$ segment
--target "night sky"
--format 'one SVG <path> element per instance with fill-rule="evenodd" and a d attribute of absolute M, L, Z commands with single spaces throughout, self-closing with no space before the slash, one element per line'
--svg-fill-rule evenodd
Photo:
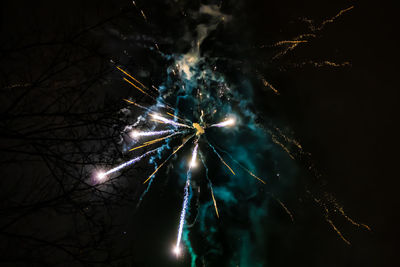
<path fill-rule="evenodd" d="M 396 8 L 377 3 L 345 1 L 235 1 L 145 0 L 131 1 L 72 1 L 1 1 L 0 84 L 1 91 L 0 120 L 0 266 L 333 266 L 397 266 L 398 214 L 398 82 Z M 155 168 L 148 160 L 120 172 L 104 184 L 95 182 L 96 171 L 111 168 L 134 157 L 125 151 L 132 145 L 123 130 L 144 112 L 127 104 L 123 99 L 133 99 L 145 107 L 155 104 L 121 79 L 125 76 L 114 67 L 121 66 L 147 85 L 164 86 L 176 91 L 179 83 L 173 79 L 171 70 L 175 60 L 193 49 L 199 24 L 206 25 L 209 30 L 200 46 L 200 54 L 204 61 L 194 72 L 218 70 L 218 82 L 203 81 L 201 85 L 211 92 L 234 90 L 217 98 L 218 104 L 206 106 L 240 114 L 241 124 L 231 131 L 211 129 L 206 135 L 207 140 L 227 150 L 243 164 L 249 166 L 268 182 L 264 186 L 242 171 L 233 179 L 215 155 L 200 142 L 215 189 L 220 215 L 217 220 L 203 167 L 193 174 L 193 191 L 184 232 L 183 255 L 177 259 L 172 251 L 176 236 L 190 147 L 186 148 L 156 175 L 150 189 L 142 183 Z M 310 32 L 306 19 L 311 19 L 318 25 L 351 6 L 355 6 L 315 33 L 315 37 L 278 58 L 273 57 L 283 50 L 273 44 Z M 218 7 L 218 15 L 226 18 L 212 29 L 213 15 L 200 13 L 200 7 Z M 178 107 L 181 113 L 196 121 L 196 112 L 191 109 L 191 99 L 184 98 Z M 351 245 L 342 240 L 325 216 L 325 207 L 329 209 L 332 222 Z M 316 66 L 313 62 L 345 63 L 340 66 Z M 368 225 L 372 231 L 353 225 L 351 220 Z M 350 220 L 338 214 L 341 206 Z M 217 113 L 212 119 L 219 121 L 225 115 Z M 280 206 L 280 201 L 288 208 L 293 218 Z M 297 140 L 303 149 L 298 149 L 291 140 Z M 274 90 L 264 84 L 263 79 L 273 86 Z M 171 141 L 170 146 L 175 147 L 180 143 Z"/>

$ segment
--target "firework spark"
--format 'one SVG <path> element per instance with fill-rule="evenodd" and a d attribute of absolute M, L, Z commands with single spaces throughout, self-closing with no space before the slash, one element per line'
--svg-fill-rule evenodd
<path fill-rule="evenodd" d="M 174 132 L 174 133 L 165 137 L 159 138 L 149 141 L 145 142 L 144 144 L 133 148 L 128 151 L 131 151 L 148 146 L 149 146 L 158 142 L 171 138 L 175 136 L 184 133 L 182 132 Z"/>
<path fill-rule="evenodd" d="M 166 134 L 172 133 L 176 132 L 174 130 L 170 130 L 156 131 L 143 131 L 145 132 L 135 131 L 135 130 L 129 133 L 130 137 L 134 139 L 138 139 L 139 137 L 146 136 L 154 136 Z"/>
<path fill-rule="evenodd" d="M 105 172 L 99 172 L 96 176 L 97 180 L 100 182 L 104 182 L 104 180 L 107 176 L 120 170 L 127 167 L 132 165 L 137 162 L 138 162 L 143 159 L 143 158 L 156 152 L 157 152 L 158 148 L 147 152 L 137 157 L 119 165 Z"/>
<path fill-rule="evenodd" d="M 230 118 L 226 120 L 219 123 L 213 124 L 208 127 L 222 127 L 233 126 L 235 124 L 235 120 L 234 118 Z"/>
<path fill-rule="evenodd" d="M 180 123 L 175 121 L 170 120 L 163 117 L 158 114 L 151 114 L 151 116 L 153 119 L 162 123 L 168 124 L 173 126 L 180 127 L 192 128 L 192 127 L 185 124 Z"/>
<path fill-rule="evenodd" d="M 224 161 L 222 157 L 212 145 L 208 142 L 209 147 L 210 146 L 212 150 L 218 157 L 225 166 L 230 170 L 233 175 L 236 175 L 232 168 Z"/>
<path fill-rule="evenodd" d="M 232 117 L 229 117 L 222 122 L 211 124 L 207 127 L 203 120 L 204 112 L 202 109 L 200 119 L 200 123 L 193 123 L 189 125 L 183 122 L 191 121 L 185 118 L 181 118 L 171 113 L 167 112 L 174 120 L 168 119 L 158 113 L 150 112 L 148 114 L 151 121 L 173 127 L 173 129 L 154 131 L 142 131 L 134 129 L 128 134 L 132 139 L 137 140 L 143 137 L 150 137 L 164 135 L 168 135 L 163 137 L 147 141 L 136 147 L 129 149 L 129 151 L 134 151 L 172 138 L 179 135 L 184 135 L 183 141 L 153 172 L 143 183 L 144 184 L 154 177 L 157 172 L 180 150 L 184 147 L 186 143 L 194 137 L 196 137 L 192 154 L 186 176 L 186 181 L 184 189 L 183 202 L 179 223 L 176 244 L 173 251 L 176 256 L 180 256 L 182 248 L 181 246 L 183 228 L 185 224 L 186 215 L 189 207 L 191 187 L 192 170 L 197 164 L 197 157 L 199 153 L 199 142 L 202 135 L 205 134 L 207 128 L 215 127 L 217 128 L 233 126 L 236 120 Z M 105 182 L 108 176 L 141 160 L 148 155 L 161 151 L 161 146 L 140 155 L 131 160 L 121 164 L 107 171 L 98 173 L 97 178 L 97 182 Z M 210 189 L 212 199 L 217 217 L 219 218 L 219 214 L 215 197 L 211 182 L 208 177 L 208 169 L 206 166 L 202 155 L 200 154 L 203 165 L 206 169 L 206 174 Z M 224 160 L 214 147 L 207 141 L 208 145 L 226 167 L 235 175 L 233 170 Z M 150 109 L 142 106 L 130 100 L 124 100 L 129 103 L 149 111 Z M 262 181 L 248 170 L 247 171 L 253 176 Z M 186 128 L 182 131 L 178 128 Z"/>
<path fill-rule="evenodd" d="M 196 140 L 196 143 L 192 153 L 192 157 L 190 163 L 187 173 L 187 178 L 186 183 L 184 189 L 184 199 L 181 212 L 179 225 L 177 239 L 176 245 L 173 251 L 178 255 L 180 253 L 176 253 L 180 251 L 180 244 L 182 236 L 182 232 L 185 221 L 186 213 L 188 208 L 189 196 L 190 198 L 189 193 L 191 178 L 191 169 L 195 166 L 198 150 L 198 144 Z"/>
<path fill-rule="evenodd" d="M 190 137 L 181 144 L 178 148 L 174 150 L 166 160 L 161 164 L 160 165 L 144 182 L 142 183 L 144 184 L 150 180 L 158 171 L 160 168 L 168 162 L 170 158 L 182 148 L 194 135 L 193 135 Z"/>

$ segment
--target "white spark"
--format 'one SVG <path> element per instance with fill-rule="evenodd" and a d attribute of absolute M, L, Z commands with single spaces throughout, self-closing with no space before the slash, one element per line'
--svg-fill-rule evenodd
<path fill-rule="evenodd" d="M 189 199 L 189 190 L 191 179 L 191 168 L 193 163 L 195 163 L 197 156 L 198 147 L 198 143 L 196 143 L 192 153 L 192 159 L 187 174 L 187 179 L 184 190 L 184 199 L 181 212 L 177 238 L 176 248 L 180 249 L 179 248 L 182 236 L 183 227 L 185 222 L 186 213 L 188 205 Z"/>
<path fill-rule="evenodd" d="M 173 250 L 173 253 L 178 257 L 179 256 L 181 252 L 180 247 L 176 246 L 175 246 Z"/>
<path fill-rule="evenodd" d="M 165 118 L 157 114 L 151 114 L 151 115 L 154 119 L 162 122 L 168 124 L 180 127 L 192 128 L 192 127 L 185 124 L 179 123 Z"/>
<path fill-rule="evenodd" d="M 219 123 L 213 124 L 208 127 L 220 127 L 233 126 L 235 123 L 235 119 L 233 118 L 228 118 L 230 119 L 226 119 L 226 120 Z"/>
<path fill-rule="evenodd" d="M 132 132 L 131 130 L 130 134 L 129 134 L 131 138 L 136 139 L 142 136 L 153 136 L 166 134 L 175 132 L 173 131 L 175 130 L 154 131 L 147 131 L 142 132 L 134 130 Z"/>
<path fill-rule="evenodd" d="M 98 181 L 101 181 L 106 177 L 106 173 L 102 171 L 98 173 L 97 173 L 96 177 Z"/>

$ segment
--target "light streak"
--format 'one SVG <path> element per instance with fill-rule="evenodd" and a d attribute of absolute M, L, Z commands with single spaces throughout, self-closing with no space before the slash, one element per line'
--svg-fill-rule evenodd
<path fill-rule="evenodd" d="M 161 116 L 157 114 L 151 114 L 152 118 L 156 120 L 161 121 L 163 123 L 169 124 L 175 126 L 181 127 L 192 128 L 192 127 L 185 124 L 179 123 L 168 119 Z"/>
<path fill-rule="evenodd" d="M 165 113 L 173 117 L 178 120 L 185 121 L 186 121 L 186 120 L 179 117 L 169 112 L 167 112 Z"/>
<path fill-rule="evenodd" d="M 310 65 L 315 67 L 317 68 L 326 67 L 330 67 L 339 68 L 351 66 L 351 63 L 347 61 L 340 63 L 335 62 L 327 60 L 320 62 L 313 61 L 311 60 L 312 61 L 307 61 L 296 64 L 290 64 L 289 66 L 295 67 L 296 68 L 300 68 L 306 65 Z"/>
<path fill-rule="evenodd" d="M 209 145 L 212 149 L 214 153 L 218 156 L 221 161 L 233 174 L 234 176 L 235 174 L 235 173 L 232 169 L 223 159 L 213 146 L 208 142 Z"/>
<path fill-rule="evenodd" d="M 334 22 L 334 21 L 345 13 L 349 11 L 355 7 L 353 6 L 349 6 L 351 7 L 338 11 L 340 12 L 333 17 L 322 22 L 320 26 L 312 28 L 315 31 L 320 31 L 324 28 L 326 24 Z"/>
<path fill-rule="evenodd" d="M 158 101 L 155 97 L 149 94 L 142 89 L 140 88 L 131 81 L 127 79 L 124 76 L 123 80 L 127 82 L 134 87 L 144 94 L 148 96 L 157 102 L 161 102 L 165 107 L 173 111 L 175 111 L 176 110 L 169 105 L 163 101 L 161 100 Z M 145 89 L 149 89 L 147 87 L 137 80 L 127 72 L 122 69 L 121 68 L 117 66 L 116 68 L 118 69 L 126 75 L 135 81 L 139 84 Z M 139 106 L 138 104 L 137 106 Z"/>
<path fill-rule="evenodd" d="M 140 105 L 130 100 L 124 99 L 123 100 L 130 104 L 132 104 L 140 108 L 144 109 L 148 111 L 152 111 L 150 109 Z"/>
<path fill-rule="evenodd" d="M 116 68 L 122 72 L 136 82 L 144 88 L 147 89 L 147 87 L 141 83 L 141 82 L 134 78 L 134 77 L 124 70 L 117 66 Z"/>
<path fill-rule="evenodd" d="M 136 138 L 134 139 L 144 136 L 153 136 L 166 134 L 175 132 L 174 130 L 170 130 L 156 131 L 151 131 L 143 132 L 132 130 L 134 131 L 131 131 L 129 135 L 130 135 L 131 138 Z"/>
<path fill-rule="evenodd" d="M 165 166 L 165 163 L 169 161 L 169 159 L 185 145 L 194 135 L 191 136 L 180 145 L 177 149 L 173 151 L 173 154 L 172 152 L 165 161 L 161 164 L 156 169 L 143 183 L 144 184 L 150 180 L 158 171 L 164 164 Z"/>
<path fill-rule="evenodd" d="M 177 132 L 175 133 L 165 137 L 160 138 L 146 142 L 142 145 L 135 147 L 129 150 L 129 151 L 133 151 L 137 149 L 145 147 L 153 144 L 159 142 L 168 138 L 170 138 L 179 134 L 182 134 L 182 132 Z"/>
<path fill-rule="evenodd" d="M 179 226 L 178 231 L 177 240 L 175 248 L 176 250 L 180 248 L 180 244 L 182 236 L 183 226 L 185 222 L 185 219 L 188 206 L 189 198 L 189 191 L 191 179 L 191 169 L 193 165 L 194 162 L 196 161 L 198 148 L 198 143 L 196 142 L 195 146 L 192 153 L 191 163 L 187 172 L 187 178 L 184 190 L 184 199 L 181 212 Z"/>
<path fill-rule="evenodd" d="M 153 119 L 150 120 L 158 123 L 164 124 L 164 122 L 159 120 Z"/>
<path fill-rule="evenodd" d="M 152 84 L 152 88 L 156 90 L 158 92 L 160 92 L 160 90 L 153 85 Z M 158 45 L 156 43 L 156 45 L 158 49 Z"/>
<path fill-rule="evenodd" d="M 200 122 L 203 122 L 204 111 L 202 110 L 201 109 Z"/>
<path fill-rule="evenodd" d="M 147 22 L 147 18 L 142 9 L 141 12 L 141 13 L 145 21 Z"/>
<path fill-rule="evenodd" d="M 210 187 L 210 189 L 214 205 L 217 217 L 219 218 L 219 215 L 217 206 L 216 201 L 214 196 L 212 187 Z"/>
<path fill-rule="evenodd" d="M 331 219 L 329 218 L 329 214 L 327 208 L 326 211 L 325 219 L 330 225 L 337 234 L 347 245 L 351 245 L 351 243 L 345 238 L 341 232 L 335 225 Z"/>
<path fill-rule="evenodd" d="M 276 95 L 280 95 L 279 91 L 265 79 L 263 77 L 262 79 L 263 85 L 266 87 L 271 89 Z"/>
<path fill-rule="evenodd" d="M 289 216 L 292 222 L 294 222 L 294 218 L 291 212 L 290 211 L 282 201 L 275 197 L 274 198 L 281 206 Z"/>
<path fill-rule="evenodd" d="M 296 44 L 309 42 L 306 40 L 282 40 L 284 41 L 280 41 L 274 44 L 274 46 L 277 46 L 289 44 Z"/>
<path fill-rule="evenodd" d="M 123 80 L 127 82 L 137 89 L 144 94 L 154 99 L 155 98 L 140 88 L 132 82 L 124 77 Z"/>
<path fill-rule="evenodd" d="M 237 164 L 241 167 L 250 174 L 250 175 L 264 184 L 266 184 L 266 182 L 262 179 L 257 176 L 252 172 L 240 164 Z"/>
<path fill-rule="evenodd" d="M 153 144 L 158 142 L 169 138 L 179 134 L 182 134 L 182 132 L 176 132 L 172 134 L 167 136 L 163 137 L 153 140 L 145 142 L 144 144 Z"/>
<path fill-rule="evenodd" d="M 98 181 L 102 181 L 109 175 L 116 172 L 133 164 L 139 161 L 145 157 L 157 151 L 158 149 L 159 148 L 152 150 L 145 153 L 137 157 L 119 165 L 105 172 L 101 172 L 97 174 L 97 179 Z"/>
<path fill-rule="evenodd" d="M 244 166 L 239 162 L 232 157 L 228 152 L 220 148 L 217 148 L 221 151 L 230 157 L 232 161 L 233 161 L 240 167 L 244 170 L 250 175 L 264 184 L 266 184 L 266 182 L 262 179 L 255 175 L 254 173 Z"/>
<path fill-rule="evenodd" d="M 222 127 L 231 126 L 235 124 L 235 119 L 231 118 L 228 119 L 219 123 L 210 125 L 209 127 Z"/>
<path fill-rule="evenodd" d="M 149 144 L 144 144 L 133 148 L 128 151 L 133 151 L 141 148 L 146 147 L 150 145 L 151 145 L 151 143 Z"/>
<path fill-rule="evenodd" d="M 278 145 L 287 153 L 290 158 L 294 160 L 295 158 L 292 154 L 290 150 L 281 142 L 277 139 L 276 135 L 274 135 L 271 131 L 267 131 L 271 134 L 271 138 L 274 143 Z"/>
<path fill-rule="evenodd" d="M 208 181 L 214 205 L 217 217 L 218 218 L 219 218 L 219 214 L 216 201 L 214 196 L 212 183 L 208 175 L 208 168 L 205 162 L 205 160 L 202 154 L 203 153 L 199 153 L 201 161 L 202 162 L 206 172 L 206 178 Z"/>
<path fill-rule="evenodd" d="M 333 22 L 345 13 L 353 9 L 355 7 L 353 6 L 349 6 L 351 7 L 338 11 L 340 12 L 333 17 L 324 21 L 318 26 L 314 25 L 312 20 L 304 19 L 305 22 L 307 22 L 312 33 L 308 33 L 302 34 L 296 37 L 292 40 L 286 40 L 280 41 L 275 44 L 275 46 L 286 45 L 288 45 L 284 50 L 279 53 L 278 53 L 271 59 L 274 60 L 283 56 L 289 52 L 295 49 L 299 44 L 304 43 L 308 43 L 312 38 L 316 38 L 318 36 L 315 33 L 322 31 L 326 25 Z"/>
<path fill-rule="evenodd" d="M 197 153 L 198 148 L 198 144 L 197 142 L 193 151 L 191 160 L 190 164 L 190 168 L 192 168 L 196 165 Z"/>

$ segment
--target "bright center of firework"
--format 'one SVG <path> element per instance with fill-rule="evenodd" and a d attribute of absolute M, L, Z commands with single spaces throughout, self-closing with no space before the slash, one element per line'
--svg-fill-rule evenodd
<path fill-rule="evenodd" d="M 187 173 L 187 177 L 184 189 L 184 199 L 180 216 L 176 245 L 172 251 L 178 258 L 181 254 L 181 248 L 182 235 L 187 213 L 189 208 L 192 188 L 191 189 L 192 168 L 196 167 L 198 153 L 201 155 L 199 151 L 199 142 L 201 135 L 205 134 L 205 129 L 213 127 L 219 128 L 223 127 L 227 127 L 235 125 L 235 117 L 227 117 L 219 123 L 209 124 L 203 121 L 204 113 L 202 109 L 199 122 L 192 123 L 192 125 L 187 123 L 191 121 L 186 118 L 181 118 L 176 115 L 177 110 L 166 105 L 165 108 L 169 108 L 173 110 L 174 114 L 168 112 L 164 113 L 150 113 L 151 121 L 170 127 L 166 129 L 154 131 L 140 131 L 133 129 L 129 134 L 129 136 L 139 142 L 140 137 L 147 137 L 162 136 L 162 137 L 146 141 L 142 144 L 128 150 L 132 151 L 150 146 L 162 141 L 168 141 L 172 138 L 178 136 L 182 136 L 182 144 L 173 150 L 173 152 L 160 164 L 155 169 L 155 171 L 142 183 L 144 184 L 151 180 L 161 167 L 167 163 L 173 155 L 181 149 L 190 139 L 194 138 L 192 155 Z M 96 176 L 98 182 L 106 182 L 108 176 L 138 162 L 149 155 L 154 154 L 160 155 L 165 146 L 163 145 L 159 147 L 148 151 L 105 172 L 98 172 Z M 206 140 L 204 140 L 227 168 L 235 175 L 235 173 L 213 146 Z M 148 88 L 139 82 L 124 71 L 122 72 L 140 85 L 142 89 L 135 85 L 133 86 L 141 91 L 146 95 L 151 96 L 143 91 Z M 210 188 L 217 216 L 219 217 L 216 203 L 210 181 Z M 127 100 L 127 102 L 143 108 L 149 111 L 149 109 L 141 106 L 131 101 Z M 249 171 L 243 167 L 250 175 L 265 183 Z M 205 163 L 202 158 L 202 162 L 207 170 Z M 212 114 L 216 113 L 215 109 Z M 132 83 L 126 79 L 130 83 Z"/>
<path fill-rule="evenodd" d="M 194 160 L 194 162 L 191 161 L 189 165 L 189 167 L 194 168 L 198 165 L 197 164 Z"/>
<path fill-rule="evenodd" d="M 192 125 L 196 130 L 196 135 L 199 136 L 205 133 L 204 128 L 197 123 L 193 123 Z"/>
<path fill-rule="evenodd" d="M 101 181 L 102 180 L 105 178 L 106 174 L 105 172 L 99 172 L 97 175 L 97 179 Z"/>
<path fill-rule="evenodd" d="M 198 145 L 197 142 L 193 151 L 191 161 L 189 166 L 191 167 L 189 168 L 192 168 L 196 166 L 196 161 L 197 155 Z"/>
<path fill-rule="evenodd" d="M 234 125 L 235 123 L 235 119 L 233 118 L 231 118 L 227 120 L 228 124 L 226 125 Z"/>
<path fill-rule="evenodd" d="M 233 126 L 235 124 L 235 120 L 234 118 L 230 118 L 226 120 L 219 124 L 223 127 L 228 126 Z"/>
<path fill-rule="evenodd" d="M 131 138 L 135 138 L 139 137 L 139 133 L 137 131 L 133 131 L 130 133 L 130 136 Z"/>
<path fill-rule="evenodd" d="M 181 251 L 179 247 L 177 246 L 175 246 L 173 250 L 173 253 L 178 257 L 180 255 Z"/>

